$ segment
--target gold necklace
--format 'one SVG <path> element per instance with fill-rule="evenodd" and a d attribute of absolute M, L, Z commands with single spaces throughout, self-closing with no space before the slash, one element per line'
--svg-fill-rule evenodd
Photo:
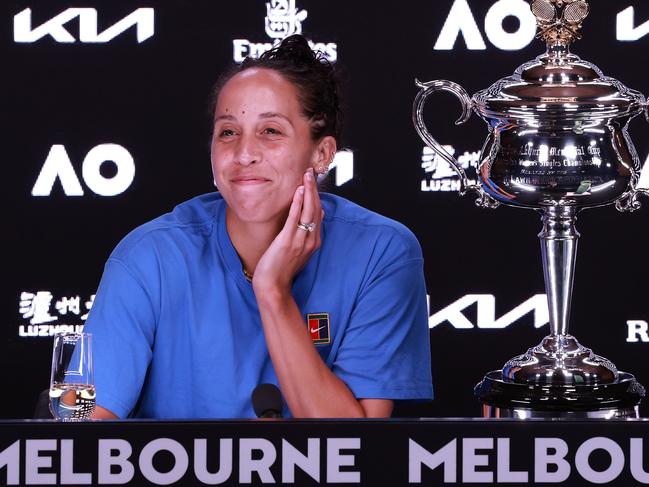
<path fill-rule="evenodd" d="M 253 276 L 253 274 L 249 273 L 246 269 L 246 268 L 242 266 L 242 270 L 245 277 L 248 282 L 252 282 Z"/>

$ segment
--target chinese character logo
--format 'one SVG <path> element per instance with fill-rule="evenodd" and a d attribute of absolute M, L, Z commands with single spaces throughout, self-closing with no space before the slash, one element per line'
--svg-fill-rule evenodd
<path fill-rule="evenodd" d="M 426 177 L 421 181 L 421 191 L 431 191 L 440 192 L 459 191 L 460 187 L 460 181 L 457 174 L 450 164 L 429 147 L 425 146 L 423 149 L 421 166 L 424 171 Z M 464 169 L 471 184 L 475 184 L 477 177 L 477 170 L 480 160 L 480 151 L 464 151 L 457 159 L 461 167 Z M 456 153 L 456 149 L 452 146 L 448 145 L 441 146 L 452 156 Z"/>
<path fill-rule="evenodd" d="M 81 296 L 62 296 L 56 300 L 54 292 L 42 290 L 37 292 L 24 291 L 20 293 L 18 310 L 24 320 L 29 320 L 27 324 L 19 324 L 19 336 L 24 337 L 51 336 L 59 332 L 78 332 L 83 329 L 83 325 L 93 304 L 95 295 L 90 295 L 89 300 L 82 300 Z M 86 309 L 81 309 L 83 304 Z"/>
<path fill-rule="evenodd" d="M 301 34 L 302 30 L 301 22 L 306 19 L 308 11 L 303 10 L 298 11 L 295 5 L 295 0 L 272 0 L 266 4 L 267 14 L 265 21 L 265 30 L 268 36 L 272 39 L 282 39 L 294 34 Z"/>
<path fill-rule="evenodd" d="M 19 311 L 25 319 L 30 318 L 30 324 L 41 324 L 57 320 L 57 317 L 50 315 L 50 308 L 53 297 L 52 293 L 45 291 L 39 291 L 35 293 L 22 292 L 20 296 Z"/>

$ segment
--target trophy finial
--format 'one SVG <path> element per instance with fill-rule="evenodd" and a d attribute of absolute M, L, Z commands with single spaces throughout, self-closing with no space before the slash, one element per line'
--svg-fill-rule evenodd
<path fill-rule="evenodd" d="M 583 20 L 588 16 L 590 8 L 588 3 L 584 0 L 534 0 L 531 5 L 532 12 L 536 18 L 540 30 L 536 37 L 543 39 L 549 46 L 554 47 L 560 46 L 566 47 L 576 40 L 581 39 L 580 28 L 581 30 Z"/>

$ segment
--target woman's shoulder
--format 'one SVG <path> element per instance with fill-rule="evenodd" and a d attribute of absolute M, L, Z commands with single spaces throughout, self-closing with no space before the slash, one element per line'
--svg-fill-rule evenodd
<path fill-rule="evenodd" d="M 324 223 L 327 231 L 338 242 L 345 241 L 357 248 L 359 245 L 386 246 L 409 258 L 422 258 L 421 247 L 415 235 L 408 227 L 397 221 L 370 210 L 339 196 L 321 192 L 321 202 L 325 212 Z"/>
<path fill-rule="evenodd" d="M 192 198 L 179 204 L 171 211 L 155 218 L 137 227 L 128 233 L 119 243 L 110 257 L 125 260 L 133 255 L 148 252 L 153 248 L 163 248 L 203 240 L 211 234 L 219 213 L 220 206 L 225 203 L 219 193 L 209 193 Z"/>

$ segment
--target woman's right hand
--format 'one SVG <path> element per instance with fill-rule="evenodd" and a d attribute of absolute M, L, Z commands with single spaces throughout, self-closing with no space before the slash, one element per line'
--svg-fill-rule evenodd
<path fill-rule="evenodd" d="M 303 178 L 303 186 L 299 186 L 295 191 L 287 219 L 283 228 L 262 256 L 256 266 L 252 282 L 255 292 L 274 291 L 283 294 L 290 292 L 294 276 L 302 269 L 311 256 L 321 245 L 320 230 L 323 214 L 313 170 L 309 168 Z M 313 230 L 309 231 L 297 225 L 301 223 L 313 226 Z"/>

